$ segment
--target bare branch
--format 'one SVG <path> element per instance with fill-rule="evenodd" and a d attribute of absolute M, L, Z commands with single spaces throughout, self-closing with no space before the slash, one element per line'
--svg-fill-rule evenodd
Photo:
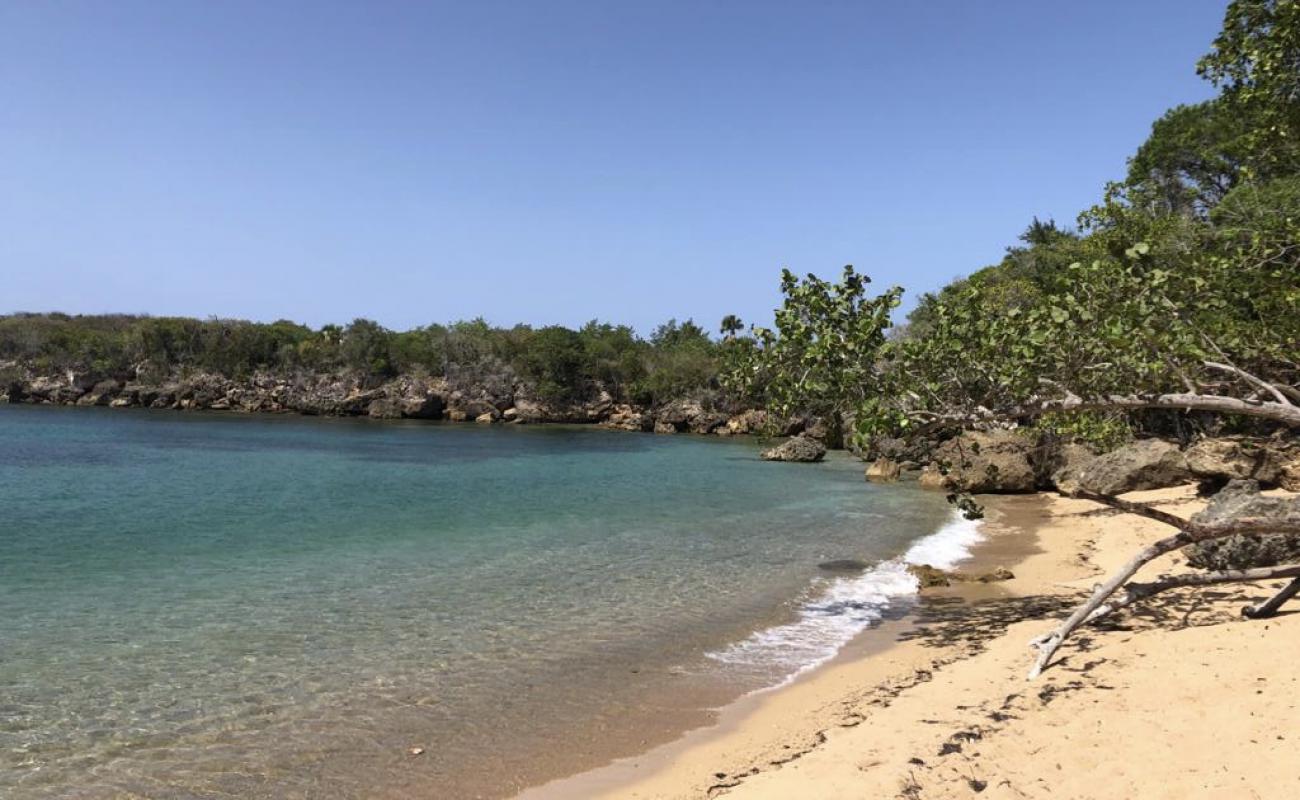
<path fill-rule="evenodd" d="M 1149 506 L 1120 499 L 1116 497 L 1080 490 L 1071 494 L 1061 493 L 1067 497 L 1088 500 L 1111 507 L 1124 512 L 1152 519 L 1181 530 L 1190 524 L 1189 520 L 1174 515 Z"/>
<path fill-rule="evenodd" d="M 1286 395 L 1276 386 L 1233 365 L 1205 360 L 1204 365 L 1208 368 L 1236 375 L 1255 387 L 1272 395 L 1279 403 L 1290 406 L 1292 404 Z"/>
<path fill-rule="evenodd" d="M 1093 622 L 1116 611 L 1170 589 L 1186 587 L 1215 585 L 1227 583 L 1248 582 L 1281 578 L 1294 578 L 1300 576 L 1300 565 L 1281 566 L 1161 576 L 1158 580 L 1146 583 L 1127 583 L 1113 601 L 1099 607 L 1088 616 L 1084 623 Z"/>
<path fill-rule="evenodd" d="M 1085 398 L 1047 399 L 995 410 L 982 409 L 976 412 L 948 414 L 919 426 L 915 433 L 924 433 L 937 428 L 1037 416 L 1051 412 L 1067 412 L 1097 410 L 1173 409 L 1204 411 L 1264 418 L 1292 427 L 1300 427 L 1300 408 L 1289 403 L 1269 402 L 1252 403 L 1235 397 L 1189 393 L 1167 393 L 1148 395 L 1109 395 Z"/>

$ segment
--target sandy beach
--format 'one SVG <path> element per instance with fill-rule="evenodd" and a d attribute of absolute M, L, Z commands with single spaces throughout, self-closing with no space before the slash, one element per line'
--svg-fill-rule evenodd
<path fill-rule="evenodd" d="M 1060 651 L 1061 660 L 1033 683 L 1024 678 L 1032 660 L 1028 640 L 1050 628 L 1098 579 L 1168 528 L 1148 520 L 1122 516 L 1089 502 L 1046 495 L 992 498 L 985 539 L 964 568 L 972 572 L 1008 565 L 1016 578 L 992 585 L 964 584 L 928 591 L 917 614 L 884 623 L 863 636 L 831 663 L 778 690 L 752 695 L 720 711 L 717 723 L 650 752 L 524 792 L 524 800 L 585 797 L 654 799 L 681 798 L 1046 798 L 1283 798 L 1300 796 L 1300 757 L 1294 751 L 1300 668 L 1300 606 L 1261 622 L 1242 619 L 1240 608 L 1272 593 L 1275 584 L 1171 592 L 1076 636 Z M 1202 507 L 1192 486 L 1127 495 L 1186 517 Z M 1140 577 L 1185 569 L 1176 553 L 1148 566 Z"/>

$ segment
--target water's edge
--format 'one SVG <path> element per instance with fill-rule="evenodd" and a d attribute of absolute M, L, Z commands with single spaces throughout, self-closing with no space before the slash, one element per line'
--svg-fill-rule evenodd
<path fill-rule="evenodd" d="M 769 697 L 789 689 L 794 684 L 813 679 L 845 658 L 869 658 L 882 654 L 896 643 L 893 633 L 874 638 L 872 633 L 885 624 L 909 625 L 920 600 L 920 585 L 907 566 L 924 564 L 949 571 L 974 559 L 978 547 L 987 541 L 985 522 L 964 519 L 957 511 L 935 532 L 917 539 L 901 556 L 876 564 L 859 575 L 826 580 L 823 590 L 802 605 L 797 620 L 759 630 L 732 646 L 709 654 L 710 658 L 733 665 L 776 658 L 781 644 L 795 642 L 795 650 L 808 658 L 776 682 L 740 694 L 709 710 L 707 722 L 679 727 L 675 734 L 650 743 L 635 752 L 611 753 L 604 760 L 590 760 L 586 766 L 525 786 L 512 800 L 567 800 L 572 797 L 600 794 L 629 785 L 670 764 L 681 753 L 741 725 Z"/>

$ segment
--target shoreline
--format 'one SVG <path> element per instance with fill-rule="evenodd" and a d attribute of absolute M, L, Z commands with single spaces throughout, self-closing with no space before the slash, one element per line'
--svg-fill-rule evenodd
<path fill-rule="evenodd" d="M 640 755 L 523 791 L 518 800 L 594 797 L 668 800 L 724 796 L 770 800 L 791 797 L 1176 797 L 1199 796 L 1280 797 L 1300 794 L 1300 773 L 1288 769 L 1300 678 L 1300 612 L 1254 622 L 1240 619 L 1240 607 L 1271 592 L 1271 584 L 1176 592 L 1079 637 L 1062 650 L 1062 661 L 1031 684 L 1024 677 L 1032 659 L 1025 643 L 1068 612 L 1101 572 L 1108 572 L 1165 528 L 1149 520 L 1117 516 L 1086 501 L 1037 494 L 986 498 L 985 540 L 975 546 L 964 570 L 1007 565 L 1017 576 L 1003 585 L 960 584 L 926 591 L 911 613 L 869 628 L 831 661 L 780 688 L 746 696 L 718 711 L 716 722 Z M 1201 507 L 1192 486 L 1131 494 L 1184 517 Z M 1233 694 L 1233 705 L 1191 701 L 1227 687 Z M 1156 563 L 1152 570 L 1176 570 L 1182 561 L 1175 553 Z"/>
<path fill-rule="evenodd" d="M 737 768 L 722 775 L 685 766 L 716 750 L 726 758 L 742 758 L 771 764 L 799 758 L 822 734 L 825 721 L 820 713 L 808 714 L 809 709 L 823 709 L 838 699 L 847 679 L 859 680 L 865 676 L 885 683 L 896 673 L 914 675 L 937 667 L 936 658 L 919 646 L 909 646 L 906 640 L 916 634 L 926 604 L 955 601 L 970 602 L 1006 595 L 997 583 L 964 582 L 919 591 L 912 599 L 886 607 L 880 620 L 855 635 L 830 659 L 798 671 L 779 683 L 748 692 L 718 708 L 704 710 L 712 720 L 683 732 L 676 738 L 634 755 L 618 757 L 603 765 L 523 789 L 516 800 L 560 800 L 577 797 L 635 797 L 704 796 L 724 787 L 728 780 L 753 768 Z M 980 522 L 981 539 L 970 546 L 968 556 L 949 566 L 973 573 L 986 572 L 1004 566 L 1013 568 L 1033 551 L 1036 539 L 1032 529 L 990 534 L 990 526 L 1002 526 L 1010 504 L 1039 495 L 1017 497 L 999 496 L 982 497 L 988 517 Z M 766 717 L 788 718 L 801 718 L 798 726 L 781 728 L 783 741 L 733 749 L 731 739 L 749 739 L 745 732 L 752 726 L 767 727 Z M 677 785 L 682 771 L 699 772 L 705 778 L 682 787 L 684 794 L 659 794 L 658 777 Z M 918 542 L 939 534 L 956 519 Z M 851 714 L 840 721 L 852 722 Z"/>

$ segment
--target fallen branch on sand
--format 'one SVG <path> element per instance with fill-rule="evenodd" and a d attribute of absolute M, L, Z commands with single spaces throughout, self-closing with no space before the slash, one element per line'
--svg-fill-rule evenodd
<path fill-rule="evenodd" d="M 1179 587 L 1255 581 L 1283 577 L 1297 578 L 1268 601 L 1245 612 L 1248 617 L 1261 617 L 1274 613 L 1280 605 L 1300 591 L 1300 565 L 1255 567 L 1167 577 L 1151 583 L 1128 583 L 1144 565 L 1160 556 L 1189 545 L 1243 535 L 1300 534 L 1300 499 L 1261 498 L 1256 487 L 1244 482 L 1235 482 L 1215 497 L 1209 508 L 1189 520 L 1143 505 L 1105 495 L 1079 493 L 1072 496 L 1094 501 L 1127 513 L 1149 518 L 1178 529 L 1177 533 L 1145 547 L 1093 591 L 1092 595 L 1052 632 L 1036 639 L 1030 644 L 1040 652 L 1027 677 L 1034 679 L 1039 675 L 1065 640 L 1082 625 L 1165 590 Z M 1120 596 L 1112 602 L 1107 602 L 1120 591 Z"/>

